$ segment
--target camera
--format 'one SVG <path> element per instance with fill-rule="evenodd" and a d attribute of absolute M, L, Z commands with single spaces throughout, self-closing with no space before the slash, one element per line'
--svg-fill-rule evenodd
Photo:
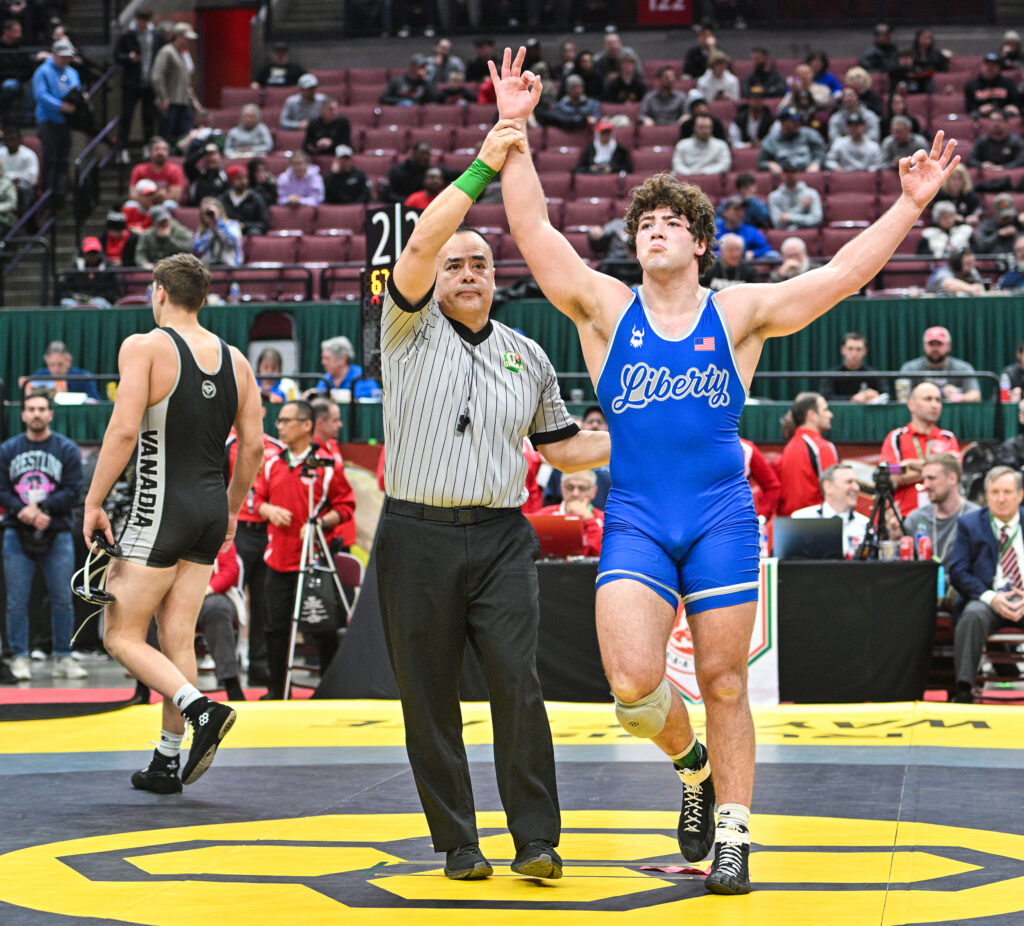
<path fill-rule="evenodd" d="M 892 477 L 896 475 L 900 475 L 905 471 L 901 464 L 889 464 L 881 461 L 873 472 L 873 483 L 876 494 L 892 501 L 895 488 Z"/>

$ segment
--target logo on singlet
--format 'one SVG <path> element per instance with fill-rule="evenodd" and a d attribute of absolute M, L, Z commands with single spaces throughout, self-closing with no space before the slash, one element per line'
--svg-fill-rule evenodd
<path fill-rule="evenodd" d="M 642 328 L 638 328 L 634 326 L 632 329 L 632 333 L 630 339 L 630 343 L 631 347 L 636 348 L 642 347 L 645 330 Z"/>
<path fill-rule="evenodd" d="M 693 366 L 683 373 L 673 377 L 666 367 L 654 368 L 645 363 L 623 365 L 621 376 L 622 392 L 611 402 L 611 410 L 618 414 L 629 408 L 643 408 L 650 403 L 690 397 L 707 398 L 710 408 L 728 406 L 730 399 L 728 392 L 729 372 L 712 364 L 702 371 Z"/>
<path fill-rule="evenodd" d="M 203 380 L 201 389 L 203 397 L 207 399 L 211 399 L 215 396 L 217 391 L 214 383 L 209 380 Z"/>
<path fill-rule="evenodd" d="M 152 526 L 156 512 L 157 496 L 153 490 L 158 488 L 158 468 L 159 454 L 158 433 L 154 430 L 142 431 L 140 438 L 141 448 L 137 476 L 138 483 L 137 494 L 137 503 L 134 514 L 136 526 L 145 527 Z"/>

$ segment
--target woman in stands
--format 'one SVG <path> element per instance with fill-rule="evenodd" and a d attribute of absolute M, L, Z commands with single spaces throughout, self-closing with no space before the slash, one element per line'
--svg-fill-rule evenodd
<path fill-rule="evenodd" d="M 983 208 L 978 194 L 974 191 L 972 181 L 968 169 L 961 163 L 953 171 L 935 197 L 935 202 L 948 201 L 954 204 L 962 221 L 972 226 L 976 226 L 983 215 Z"/>

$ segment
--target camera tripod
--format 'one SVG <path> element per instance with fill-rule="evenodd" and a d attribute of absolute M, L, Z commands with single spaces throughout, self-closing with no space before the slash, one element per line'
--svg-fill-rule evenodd
<path fill-rule="evenodd" d="M 853 560 L 879 559 L 879 543 L 889 539 L 889 530 L 886 524 L 886 516 L 889 511 L 900 521 L 901 517 L 894 500 L 894 488 L 888 467 L 881 463 L 875 473 L 875 481 L 876 496 L 869 515 L 864 537 L 854 554 Z"/>

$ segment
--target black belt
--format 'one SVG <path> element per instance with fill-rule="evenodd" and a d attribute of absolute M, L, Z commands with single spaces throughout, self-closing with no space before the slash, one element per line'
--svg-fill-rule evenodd
<path fill-rule="evenodd" d="M 236 524 L 240 527 L 243 527 L 249 530 L 266 530 L 267 525 L 267 521 L 256 521 L 238 520 Z"/>
<path fill-rule="evenodd" d="M 423 520 L 463 525 L 473 524 L 521 513 L 521 508 L 494 508 L 481 506 L 459 507 L 437 507 L 388 497 L 385 501 L 386 512 Z"/>

